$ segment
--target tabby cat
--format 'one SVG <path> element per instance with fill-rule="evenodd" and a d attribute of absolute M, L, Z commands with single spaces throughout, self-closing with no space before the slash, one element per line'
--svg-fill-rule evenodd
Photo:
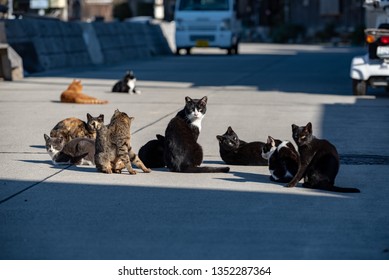
<path fill-rule="evenodd" d="M 199 167 L 203 160 L 203 151 L 201 146 L 197 142 L 201 128 L 201 122 L 206 112 L 207 98 L 206 96 L 200 99 L 192 99 L 189 97 L 185 97 L 185 106 L 169 123 L 165 132 L 165 149 L 164 156 L 166 165 L 170 171 L 175 172 L 198 173 L 225 172 L 229 172 L 229 167 Z"/>
<path fill-rule="evenodd" d="M 133 117 L 129 117 L 126 113 L 115 110 L 109 125 L 107 126 L 102 123 L 97 126 L 96 146 L 95 161 L 97 170 L 104 173 L 121 173 L 122 169 L 126 168 L 130 174 L 136 174 L 136 171 L 132 167 L 131 163 L 142 169 L 144 172 L 149 173 L 151 170 L 145 166 L 132 149 L 130 141 L 131 137 L 130 128 Z"/>
<path fill-rule="evenodd" d="M 141 94 L 141 91 L 136 88 L 136 78 L 133 72 L 134 71 L 127 71 L 123 78 L 117 82 L 115 84 L 112 89 L 112 92 L 116 92 L 134 94 Z"/>
<path fill-rule="evenodd" d="M 164 151 L 165 139 L 163 135 L 157 134 L 155 139 L 149 141 L 144 145 L 140 148 L 138 155 L 144 164 L 150 168 L 162 168 L 166 166 L 165 164 L 164 157 Z"/>
<path fill-rule="evenodd" d="M 261 157 L 262 148 L 265 143 L 259 141 L 253 142 L 248 143 L 244 141 L 239 139 L 238 135 L 234 132 L 230 125 L 225 134 L 216 136 L 219 142 L 219 152 L 222 159 L 225 163 L 233 165 L 264 166 L 268 164 L 267 160 Z"/>
<path fill-rule="evenodd" d="M 45 143 L 46 149 L 52 160 L 55 165 L 67 164 L 84 165 L 94 165 L 95 143 L 94 139 L 82 138 L 78 138 L 74 139 L 67 143 L 65 143 L 65 139 L 61 136 L 57 137 L 49 137 L 48 135 L 44 134 Z"/>
<path fill-rule="evenodd" d="M 293 138 L 297 145 L 300 156 L 300 165 L 297 173 L 287 186 L 288 187 L 295 187 L 302 178 L 304 178 L 303 187 L 320 189 L 329 191 L 355 193 L 360 192 L 360 190 L 355 188 L 342 188 L 334 185 L 335 181 L 340 165 L 339 156 L 335 146 L 325 139 L 319 139 L 314 136 L 312 132 L 312 125 L 310 122 L 305 126 L 298 126 L 294 124 L 292 126 L 292 132 Z"/>
<path fill-rule="evenodd" d="M 93 117 L 87 112 L 87 123 L 77 118 L 71 117 L 63 120 L 56 124 L 54 128 L 50 131 L 50 137 L 63 137 L 65 140 L 65 142 L 69 142 L 71 140 L 76 138 L 80 138 L 84 137 L 85 138 L 96 139 L 96 125 L 99 123 L 104 122 L 104 117 L 101 113 L 98 117 Z"/>
<path fill-rule="evenodd" d="M 90 104 L 104 104 L 108 103 L 108 101 L 95 98 L 82 93 L 83 86 L 81 82 L 81 80 L 73 80 L 65 91 L 61 94 L 60 98 L 61 102 L 65 103 L 69 103 Z"/>
<path fill-rule="evenodd" d="M 290 182 L 297 172 L 299 164 L 299 155 L 295 148 L 293 144 L 288 141 L 282 141 L 278 139 L 268 136 L 267 142 L 262 148 L 262 157 L 268 161 L 269 168 L 270 174 L 271 172 L 270 180 L 285 183 Z"/>

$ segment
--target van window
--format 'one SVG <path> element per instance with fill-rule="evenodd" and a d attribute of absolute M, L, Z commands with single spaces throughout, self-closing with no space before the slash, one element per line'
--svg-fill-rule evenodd
<path fill-rule="evenodd" d="M 229 0 L 181 0 L 178 9 L 182 11 L 193 11 L 191 10 L 200 11 L 224 11 L 229 10 Z"/>

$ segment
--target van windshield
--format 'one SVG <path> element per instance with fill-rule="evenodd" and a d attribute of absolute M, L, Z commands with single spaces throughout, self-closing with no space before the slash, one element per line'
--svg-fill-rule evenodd
<path fill-rule="evenodd" d="M 184 11 L 190 11 L 194 10 L 199 11 L 222 11 L 229 10 L 229 0 L 181 0 L 178 9 Z"/>

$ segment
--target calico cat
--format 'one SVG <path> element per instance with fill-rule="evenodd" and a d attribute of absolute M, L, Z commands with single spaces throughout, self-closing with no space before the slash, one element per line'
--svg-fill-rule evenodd
<path fill-rule="evenodd" d="M 225 163 L 233 165 L 241 165 L 264 166 L 268 164 L 267 160 L 261 157 L 262 148 L 265 143 L 257 141 L 248 143 L 244 141 L 239 139 L 237 134 L 233 130 L 230 125 L 225 134 L 216 136 L 219 142 L 219 152 L 222 159 Z"/>
<path fill-rule="evenodd" d="M 60 97 L 61 102 L 66 103 L 70 103 L 89 104 L 104 104 L 108 103 L 108 101 L 95 98 L 82 93 L 83 85 L 81 84 L 81 80 L 73 80 L 69 85 L 67 89 L 63 92 L 62 93 Z"/>
<path fill-rule="evenodd" d="M 134 94 L 141 94 L 141 91 L 136 88 L 136 78 L 133 72 L 134 71 L 127 71 L 123 78 L 117 82 L 115 84 L 112 89 L 112 92 L 116 92 Z"/>
<path fill-rule="evenodd" d="M 203 160 L 203 151 L 201 146 L 197 142 L 201 128 L 201 122 L 206 112 L 207 98 L 206 96 L 200 99 L 192 99 L 189 97 L 185 97 L 185 106 L 169 123 L 165 132 L 165 146 L 164 157 L 166 165 L 172 172 L 200 173 L 229 172 L 229 167 L 199 167 Z"/>
<path fill-rule="evenodd" d="M 107 126 L 102 123 L 97 126 L 96 146 L 95 161 L 97 170 L 104 173 L 121 173 L 122 169 L 126 168 L 130 174 L 136 174 L 136 171 L 132 167 L 131 163 L 142 169 L 144 173 L 149 173 L 151 170 L 145 166 L 132 149 L 130 141 L 131 137 L 130 128 L 133 117 L 129 117 L 126 113 L 115 110 L 109 125 Z"/>
<path fill-rule="evenodd" d="M 339 192 L 356 193 L 361 191 L 355 188 L 342 188 L 334 185 L 336 176 L 338 172 L 340 164 L 339 160 L 339 156 L 335 146 L 325 139 L 319 139 L 314 136 L 312 132 L 312 125 L 310 122 L 305 126 L 298 126 L 294 124 L 292 126 L 292 132 L 293 138 L 297 145 L 300 156 L 300 164 L 297 173 L 287 186 L 288 187 L 295 187 L 300 180 L 304 178 L 303 187 L 319 189 L 330 191 Z"/>
<path fill-rule="evenodd" d="M 99 123 L 104 122 L 104 115 L 101 114 L 97 117 L 93 117 L 87 112 L 87 123 L 77 118 L 71 117 L 63 120 L 57 123 L 50 133 L 50 137 L 60 137 L 60 136 L 64 138 L 66 143 L 73 139 L 78 138 L 85 138 L 96 139 L 96 125 Z"/>
<path fill-rule="evenodd" d="M 267 160 L 268 160 L 269 170 L 271 174 L 270 180 L 277 182 L 287 183 L 290 182 L 297 172 L 299 164 L 299 155 L 295 148 L 293 144 L 288 141 L 282 141 L 278 139 L 268 136 L 267 142 L 262 148 L 262 157 Z"/>
<path fill-rule="evenodd" d="M 49 137 L 48 135 L 44 134 L 45 143 L 46 149 L 52 160 L 55 165 L 67 164 L 84 165 L 94 165 L 95 143 L 94 139 L 82 138 L 76 138 L 65 144 L 65 140 L 62 136 L 56 137 Z"/>
<path fill-rule="evenodd" d="M 138 155 L 141 160 L 144 164 L 150 168 L 161 168 L 165 167 L 164 154 L 165 137 L 159 134 L 157 134 L 155 139 L 149 141 L 144 145 L 140 148 Z"/>

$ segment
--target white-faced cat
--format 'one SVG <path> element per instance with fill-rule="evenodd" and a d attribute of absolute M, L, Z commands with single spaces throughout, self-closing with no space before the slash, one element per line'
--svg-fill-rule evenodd
<path fill-rule="evenodd" d="M 141 91 L 136 88 L 136 78 L 133 72 L 133 71 L 128 70 L 126 73 L 123 77 L 122 79 L 115 83 L 115 84 L 112 89 L 112 92 L 116 92 L 134 94 L 141 94 Z"/>
<path fill-rule="evenodd" d="M 268 136 L 267 142 L 262 148 L 262 157 L 268 161 L 269 169 L 271 175 L 269 179 L 273 181 L 287 183 L 294 177 L 297 172 L 299 164 L 299 155 L 295 148 L 293 144 L 288 141 L 282 141 L 278 139 Z"/>
<path fill-rule="evenodd" d="M 225 134 L 216 136 L 219 142 L 219 152 L 222 159 L 225 163 L 233 165 L 263 166 L 268 164 L 267 160 L 261 157 L 262 148 L 265 143 L 258 141 L 250 142 L 248 143 L 240 139 L 230 126 L 227 130 Z"/>
<path fill-rule="evenodd" d="M 356 188 L 343 188 L 335 186 L 335 181 L 340 165 L 339 156 L 335 146 L 325 139 L 319 139 L 314 136 L 312 130 L 312 125 L 310 122 L 305 126 L 298 126 L 294 124 L 292 126 L 292 132 L 293 138 L 297 145 L 300 156 L 300 165 L 297 173 L 287 186 L 288 187 L 295 187 L 302 178 L 304 178 L 303 187 L 320 189 L 330 191 L 339 192 L 356 193 L 361 191 Z"/>
<path fill-rule="evenodd" d="M 95 143 L 94 139 L 82 138 L 77 138 L 70 141 L 67 144 L 62 136 L 56 137 L 49 137 L 48 135 L 44 134 L 45 143 L 46 149 L 52 160 L 55 165 L 65 165 L 69 164 L 82 165 L 94 165 Z"/>
<path fill-rule="evenodd" d="M 165 150 L 164 155 L 166 166 L 173 172 L 199 173 L 228 172 L 230 167 L 200 167 L 203 160 L 203 151 L 201 146 L 197 142 L 198 137 L 201 130 L 201 122 L 206 113 L 207 99 L 206 96 L 200 99 L 192 99 L 189 97 L 185 97 L 185 106 L 169 123 L 165 132 Z"/>

